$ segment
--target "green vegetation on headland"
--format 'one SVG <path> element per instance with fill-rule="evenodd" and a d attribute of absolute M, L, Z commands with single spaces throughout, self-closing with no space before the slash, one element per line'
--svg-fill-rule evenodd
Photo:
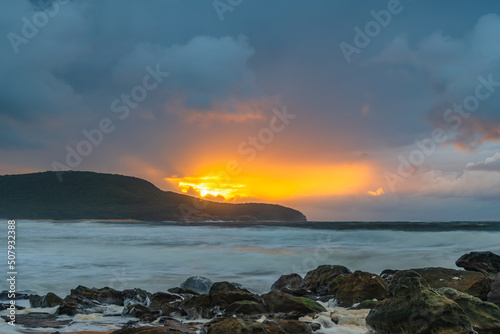
<path fill-rule="evenodd" d="M 236 204 L 215 202 L 202 200 L 189 196 L 168 191 L 162 191 L 150 182 L 138 178 L 119 175 L 88 172 L 65 171 L 62 183 L 55 172 L 48 172 L 0 176 L 0 218 L 9 219 L 43 219 L 66 220 L 89 219 L 133 219 L 147 221 L 207 221 L 211 220 L 230 221 L 306 221 L 305 216 L 299 211 L 278 205 L 255 203 Z"/>

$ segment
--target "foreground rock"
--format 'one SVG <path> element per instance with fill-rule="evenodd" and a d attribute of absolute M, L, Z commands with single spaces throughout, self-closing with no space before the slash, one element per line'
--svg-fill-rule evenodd
<path fill-rule="evenodd" d="M 98 302 L 87 298 L 73 295 L 69 294 L 63 301 L 61 305 L 58 310 L 58 314 L 63 315 L 63 314 L 73 316 L 77 314 L 81 314 L 104 313 L 107 307 Z"/>
<path fill-rule="evenodd" d="M 323 265 L 313 270 L 308 272 L 304 278 L 302 286 L 305 288 L 310 290 L 319 295 L 326 295 L 330 294 L 330 289 L 329 284 L 338 276 L 344 274 L 351 274 L 352 272 L 346 267 L 338 265 Z"/>
<path fill-rule="evenodd" d="M 300 275 L 293 273 L 288 275 L 283 275 L 272 285 L 271 290 L 296 289 L 300 288 L 303 282 L 303 278 Z"/>
<path fill-rule="evenodd" d="M 429 267 L 431 268 L 410 269 L 421 275 L 431 288 L 436 289 L 445 287 L 449 287 L 481 299 L 486 301 L 489 290 L 490 292 L 491 283 L 490 279 L 482 273 L 478 272 L 451 269 L 436 267 Z"/>
<path fill-rule="evenodd" d="M 376 331 L 387 334 L 398 334 L 402 333 L 413 334 L 433 333 L 474 334 L 473 329 L 465 313 L 458 304 L 433 290 L 419 274 L 414 271 L 400 271 L 394 275 L 389 287 L 389 298 L 382 302 L 371 310 L 366 320 L 367 325 Z"/>
<path fill-rule="evenodd" d="M 272 333 L 281 334 L 311 334 L 312 332 L 310 325 L 296 320 L 272 320 L 254 321 L 247 319 L 237 319 L 232 318 L 228 319 L 216 319 L 207 325 L 207 334 L 266 334 L 274 334 Z"/>
<path fill-rule="evenodd" d="M 58 306 L 62 304 L 63 300 L 63 299 L 53 293 L 49 292 L 44 296 L 34 295 L 30 295 L 29 299 L 30 307 L 33 308 L 48 308 Z"/>
<path fill-rule="evenodd" d="M 185 300 L 180 306 L 190 319 L 203 318 L 211 318 L 215 316 L 224 313 L 224 310 L 234 303 L 240 302 L 247 303 L 254 302 L 258 304 L 262 304 L 261 298 L 238 285 L 227 282 L 220 282 L 213 285 L 208 294 L 194 296 Z"/>
<path fill-rule="evenodd" d="M 494 253 L 488 251 L 486 252 L 473 252 L 466 254 L 461 257 L 456 261 L 456 265 L 470 271 L 476 271 L 488 275 L 492 277 L 499 273 L 500 273 L 500 256 Z"/>
<path fill-rule="evenodd" d="M 500 307 L 500 274 L 497 274 L 492 284 L 490 291 L 487 296 L 487 301 L 495 304 Z"/>
<path fill-rule="evenodd" d="M 477 298 L 451 288 L 443 288 L 436 290 L 441 294 L 457 303 L 466 314 L 474 329 L 482 333 L 500 332 L 500 308 L 492 303 L 484 302 Z"/>
<path fill-rule="evenodd" d="M 108 287 L 100 288 L 102 289 L 91 288 L 91 289 L 81 285 L 76 288 L 71 290 L 70 295 L 84 298 L 106 304 L 113 304 L 123 306 L 125 298 L 122 292 Z"/>
<path fill-rule="evenodd" d="M 270 313 L 282 313 L 287 315 L 287 317 L 296 319 L 303 316 L 326 311 L 325 308 L 315 301 L 305 297 L 297 297 L 278 291 L 272 291 L 269 293 L 261 296 L 266 306 L 266 310 Z"/>
<path fill-rule="evenodd" d="M 336 298 L 340 306 L 349 307 L 356 303 L 360 303 L 364 301 L 371 301 L 375 299 L 382 300 L 387 297 L 387 282 L 376 274 L 359 271 L 353 272 L 355 273 L 339 275 L 330 283 L 329 288 L 330 293 Z"/>
<path fill-rule="evenodd" d="M 21 325 L 30 328 L 61 328 L 71 323 L 71 319 L 65 320 L 57 320 L 58 316 L 54 314 L 35 312 L 27 314 L 17 314 L 15 322 L 17 325 Z M 7 317 L 3 317 L 5 321 L 9 321 Z"/>

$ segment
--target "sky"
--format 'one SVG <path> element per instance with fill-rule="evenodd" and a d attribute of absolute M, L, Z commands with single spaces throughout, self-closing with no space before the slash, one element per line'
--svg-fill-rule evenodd
<path fill-rule="evenodd" d="M 0 2 L 0 174 L 74 170 L 123 174 L 143 178 L 161 188 L 218 201 L 276 203 L 299 209 L 311 220 L 415 221 L 500 220 L 500 3 L 491 1 L 415 0 L 332 1 L 260 0 L 173 1 L 8 0 Z"/>

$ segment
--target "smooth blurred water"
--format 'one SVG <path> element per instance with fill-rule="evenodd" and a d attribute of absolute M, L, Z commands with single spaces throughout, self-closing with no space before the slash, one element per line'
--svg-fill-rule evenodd
<path fill-rule="evenodd" d="M 265 292 L 280 275 L 296 272 L 302 275 L 321 264 L 342 264 L 353 270 L 358 269 L 378 273 L 385 269 L 402 269 L 431 266 L 455 267 L 455 260 L 466 252 L 487 250 L 500 253 L 500 231 L 496 228 L 482 228 L 479 224 L 474 229 L 438 231 L 424 228 L 414 231 L 380 228 L 372 228 L 366 224 L 349 228 L 335 228 L 335 224 L 311 223 L 310 227 L 262 226 L 239 227 L 201 226 L 186 226 L 174 224 L 147 223 L 69 222 L 17 221 L 17 290 L 33 290 L 41 294 L 51 291 L 63 296 L 78 285 L 93 287 L 110 286 L 117 289 L 142 288 L 152 292 L 161 291 L 177 286 L 188 277 L 198 275 L 207 277 L 215 281 L 228 280 L 241 283 L 256 292 Z M 6 238 L 0 238 L 1 252 L 6 253 L 7 222 L 1 225 Z M 2 279 L 0 289 L 7 289 L 7 282 Z M 8 272 L 6 260 L 0 271 Z"/>

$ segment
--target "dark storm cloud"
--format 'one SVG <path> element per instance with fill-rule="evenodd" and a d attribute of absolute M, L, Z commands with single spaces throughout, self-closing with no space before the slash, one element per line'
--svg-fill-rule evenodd
<path fill-rule="evenodd" d="M 500 141 L 500 114 L 497 109 L 500 104 L 500 44 L 496 41 L 500 40 L 500 16 L 496 14 L 488 14 L 479 18 L 475 26 L 462 37 L 457 38 L 438 31 L 422 39 L 416 46 L 410 45 L 406 36 L 400 36 L 394 39 L 381 53 L 374 61 L 396 65 L 410 65 L 426 74 L 430 85 L 434 91 L 434 100 L 432 105 L 428 110 L 428 115 L 435 125 L 443 127 L 456 132 L 455 136 L 450 136 L 451 140 L 465 147 L 474 147 L 486 141 Z"/>

